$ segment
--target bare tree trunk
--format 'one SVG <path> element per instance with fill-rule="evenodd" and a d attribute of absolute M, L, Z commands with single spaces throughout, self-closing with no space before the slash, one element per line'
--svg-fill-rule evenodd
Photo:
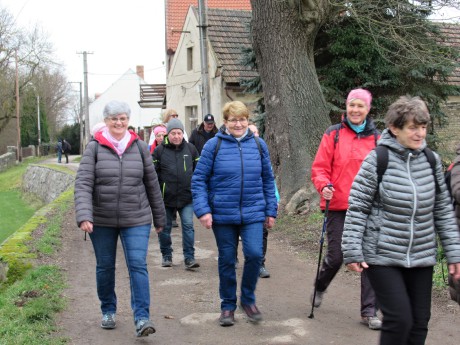
<path fill-rule="evenodd" d="M 311 164 L 324 131 L 330 124 L 328 109 L 319 84 L 313 60 L 313 50 L 315 37 L 329 11 L 328 0 L 251 0 L 253 12 L 252 25 L 253 42 L 258 69 L 262 80 L 267 114 L 265 137 L 269 146 L 274 170 L 283 201 L 287 202 L 299 189 L 305 188 L 310 179 Z"/>

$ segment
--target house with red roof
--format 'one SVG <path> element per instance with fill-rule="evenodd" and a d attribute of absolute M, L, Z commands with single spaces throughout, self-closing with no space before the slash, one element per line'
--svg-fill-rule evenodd
<path fill-rule="evenodd" d="M 210 101 L 210 111 L 214 116 L 218 127 L 222 124 L 222 107 L 228 101 L 239 100 L 250 107 L 254 106 L 261 95 L 244 93 L 244 88 L 240 83 L 246 79 L 252 79 L 258 77 L 258 72 L 242 63 L 243 49 L 251 47 L 250 24 L 252 13 L 248 10 L 207 8 L 208 66 Z M 199 18 L 198 7 L 190 6 L 181 29 L 181 34 L 170 65 L 166 86 L 166 102 L 167 108 L 172 108 L 176 110 L 184 124 L 186 132 L 189 133 L 202 122 L 202 116 L 201 105 L 202 79 L 201 72 Z"/>

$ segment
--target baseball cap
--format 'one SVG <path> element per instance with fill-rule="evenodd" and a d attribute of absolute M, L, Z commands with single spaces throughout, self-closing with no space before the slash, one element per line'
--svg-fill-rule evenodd
<path fill-rule="evenodd" d="M 204 118 L 204 122 L 209 123 L 214 123 L 214 116 L 211 114 L 207 114 Z"/>

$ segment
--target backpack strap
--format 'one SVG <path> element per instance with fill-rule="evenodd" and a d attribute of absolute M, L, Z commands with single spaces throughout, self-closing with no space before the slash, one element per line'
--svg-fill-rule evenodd
<path fill-rule="evenodd" d="M 219 150 L 221 145 L 222 139 L 223 138 L 219 137 L 217 139 L 217 143 L 215 148 L 213 157 L 213 161 L 215 161 L 215 159 Z"/>
<path fill-rule="evenodd" d="M 431 167 L 435 183 L 436 188 L 436 192 L 437 194 L 440 193 L 440 188 L 436 175 L 436 159 L 434 154 L 432 150 L 427 147 L 426 146 L 423 150 Z"/>
<path fill-rule="evenodd" d="M 96 164 L 98 160 L 98 153 L 99 143 L 98 141 L 93 139 L 94 142 L 96 142 L 95 155 L 94 157 L 95 163 Z"/>
<path fill-rule="evenodd" d="M 140 145 L 139 140 L 136 140 L 136 143 L 140 154 L 142 159 L 143 165 L 144 167 L 145 163 L 144 158 L 141 146 Z"/>
<path fill-rule="evenodd" d="M 382 178 L 385 173 L 388 166 L 389 155 L 388 148 L 389 147 L 383 146 L 377 146 L 374 150 L 376 151 L 377 157 L 377 172 L 378 182 L 377 189 L 382 180 Z"/>
<path fill-rule="evenodd" d="M 254 138 L 258 147 L 261 158 L 262 160 L 263 154 L 263 153 L 260 142 L 259 137 L 255 136 L 254 137 Z"/>
<path fill-rule="evenodd" d="M 341 130 L 343 126 L 341 122 L 340 125 L 340 127 L 336 130 L 334 138 L 334 151 L 336 147 L 339 140 L 339 136 L 340 130 Z"/>

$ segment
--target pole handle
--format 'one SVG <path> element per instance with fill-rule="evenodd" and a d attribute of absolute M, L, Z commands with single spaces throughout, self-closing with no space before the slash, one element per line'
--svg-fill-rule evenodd
<path fill-rule="evenodd" d="M 330 202 L 330 200 L 326 200 L 325 210 L 324 212 L 324 216 L 327 218 Z M 330 182 L 325 186 L 328 188 L 332 188 L 333 186 L 334 185 Z"/>

